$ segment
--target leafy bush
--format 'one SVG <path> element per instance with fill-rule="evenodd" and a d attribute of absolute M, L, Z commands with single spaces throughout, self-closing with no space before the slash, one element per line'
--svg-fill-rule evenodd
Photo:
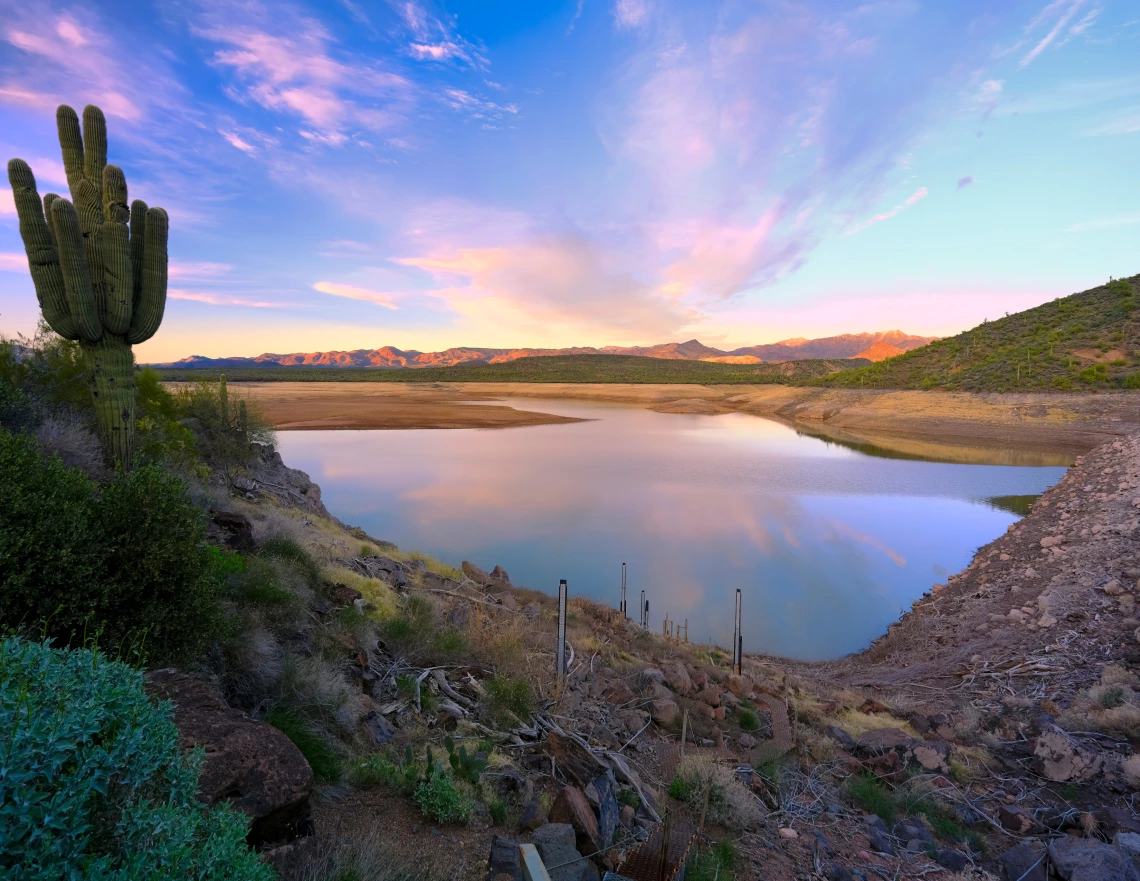
<path fill-rule="evenodd" d="M 500 726 L 508 725 L 515 721 L 525 724 L 529 722 L 533 712 L 534 699 L 531 685 L 525 680 L 500 675 L 493 678 L 486 683 L 488 699 L 488 708 L 491 715 Z"/>
<path fill-rule="evenodd" d="M 205 379 L 197 379 L 181 387 L 177 395 L 178 404 L 188 426 L 195 436 L 196 445 L 206 463 L 224 474 L 231 482 L 255 456 L 251 443 L 269 444 L 274 441 L 275 435 L 256 400 L 240 393 L 229 390 L 224 381 L 217 384 Z"/>
<path fill-rule="evenodd" d="M 0 727 L 7 741 L 0 757 L 0 875 L 12 878 L 97 878 L 112 881 L 183 878 L 217 881 L 268 881 L 274 875 L 245 845 L 248 821 L 226 805 L 207 809 L 195 801 L 201 754 L 182 755 L 169 703 L 153 704 L 144 691 L 142 674 L 89 649 L 59 650 L 9 637 L 0 641 Z"/>
<path fill-rule="evenodd" d="M 185 485 L 153 466 L 142 467 L 102 487 L 55 458 L 42 457 L 29 437 L 0 430 L 0 533 L 0 625 L 42 629 L 45 634 L 74 644 L 97 632 L 102 643 L 115 649 L 143 638 L 152 662 L 182 658 L 206 644 L 223 628 L 219 601 L 222 585 L 205 538 L 203 517 L 187 497 Z"/>
<path fill-rule="evenodd" d="M 745 708 L 741 708 L 738 712 L 738 723 L 743 731 L 754 732 L 759 729 L 759 720 L 756 712 L 751 709 Z"/>
<path fill-rule="evenodd" d="M 1110 378 L 1107 365 L 1103 364 L 1094 364 L 1080 371 L 1078 375 L 1081 380 L 1086 383 L 1108 382 Z"/>
<path fill-rule="evenodd" d="M 734 870 L 738 857 L 735 845 L 731 840 L 725 839 L 712 848 L 696 848 L 688 862 L 685 875 L 687 881 L 732 881 L 736 876 Z"/>
<path fill-rule="evenodd" d="M 178 399 L 163 386 L 158 372 L 152 368 L 144 368 L 136 373 L 136 420 L 135 451 L 140 462 L 163 462 L 174 465 L 189 466 L 199 458 L 194 433 L 182 422 L 184 414 Z"/>
<path fill-rule="evenodd" d="M 430 768 L 428 777 L 418 784 L 413 794 L 413 798 L 419 808 L 428 816 L 440 823 L 453 823 L 466 824 L 470 818 L 473 805 L 471 798 L 457 790 L 451 778 L 438 771 L 432 772 Z"/>

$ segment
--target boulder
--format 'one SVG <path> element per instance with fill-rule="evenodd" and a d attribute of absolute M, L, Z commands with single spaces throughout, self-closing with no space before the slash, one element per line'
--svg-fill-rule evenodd
<path fill-rule="evenodd" d="M 678 694 L 685 696 L 691 694 L 693 690 L 693 684 L 684 665 L 679 660 L 668 666 L 663 671 L 666 682 L 671 689 Z"/>
<path fill-rule="evenodd" d="M 721 701 L 721 690 L 713 686 L 707 686 L 695 694 L 695 699 L 711 707 L 716 707 L 720 705 Z"/>
<path fill-rule="evenodd" d="M 511 611 L 518 611 L 519 607 L 518 601 L 513 594 L 504 592 L 493 597 L 502 607 Z"/>
<path fill-rule="evenodd" d="M 1048 849 L 1049 857 L 1057 874 L 1065 881 L 1140 881 L 1140 874 L 1126 853 L 1117 848 L 1094 839 L 1077 838 L 1073 836 L 1062 836 L 1050 843 Z"/>
<path fill-rule="evenodd" d="M 756 738 L 750 734 L 746 733 L 742 733 L 738 738 L 738 742 L 741 748 L 745 750 L 750 750 L 756 746 L 758 742 Z"/>
<path fill-rule="evenodd" d="M 703 671 L 695 671 L 690 673 L 690 680 L 694 689 L 699 690 L 705 688 L 708 684 L 709 681 L 707 673 Z"/>
<path fill-rule="evenodd" d="M 1047 779 L 1055 782 L 1082 781 L 1089 779 L 1101 773 L 1104 768 L 1105 760 L 1104 755 L 1085 748 L 1070 738 L 1060 729 L 1042 732 L 1036 740 L 1034 747 L 1034 755 L 1042 761 L 1042 775 Z"/>
<path fill-rule="evenodd" d="M 1023 809 L 1015 805 L 1001 805 L 999 809 L 999 821 L 1002 827 L 1017 834 L 1028 834 L 1035 826 L 1033 818 Z"/>
<path fill-rule="evenodd" d="M 651 721 L 650 715 L 642 710 L 632 709 L 621 710 L 614 714 L 616 719 L 622 724 L 630 736 L 634 735 L 643 728 Z"/>
<path fill-rule="evenodd" d="M 619 678 L 611 679 L 603 693 L 606 700 L 611 703 L 617 705 L 629 704 L 635 699 L 632 691 L 624 680 Z"/>
<path fill-rule="evenodd" d="M 676 702 L 671 700 L 653 700 L 650 706 L 651 716 L 654 722 L 661 726 L 666 727 L 674 725 L 678 719 L 680 711 Z"/>
<path fill-rule="evenodd" d="M 394 732 L 384 716 L 375 710 L 370 710 L 365 716 L 362 724 L 374 744 L 381 745 L 390 742 L 394 736 Z"/>
<path fill-rule="evenodd" d="M 352 605 L 357 599 L 363 599 L 363 595 L 360 591 L 350 587 L 341 583 L 335 583 L 328 587 L 328 595 L 329 599 L 334 605 L 342 607 Z"/>
<path fill-rule="evenodd" d="M 628 829 L 632 828 L 635 818 L 635 809 L 630 805 L 622 805 L 620 810 L 619 817 L 621 825 L 625 828 Z"/>
<path fill-rule="evenodd" d="M 752 693 L 754 686 L 752 681 L 748 676 L 732 674 L 728 678 L 726 683 L 728 690 L 739 697 L 746 697 Z"/>
<path fill-rule="evenodd" d="M 522 610 L 522 614 L 527 620 L 532 621 L 538 619 L 541 615 L 542 610 L 540 605 L 537 601 L 532 601 L 525 606 Z"/>
<path fill-rule="evenodd" d="M 523 875 L 518 842 L 495 834 L 492 839 L 488 865 L 487 881 L 523 881 Z"/>
<path fill-rule="evenodd" d="M 521 830 L 532 831 L 546 824 L 548 820 L 547 812 L 540 797 L 536 794 L 527 803 L 520 816 L 519 823 Z"/>
<path fill-rule="evenodd" d="M 910 754 L 919 765 L 927 772 L 942 774 L 949 774 L 949 758 L 951 751 L 951 745 L 944 741 L 927 741 L 920 743 L 915 743 L 910 750 Z"/>
<path fill-rule="evenodd" d="M 482 586 L 486 586 L 492 584 L 492 579 L 491 575 L 468 561 L 462 561 L 461 566 L 462 572 L 470 579 L 477 584 Z"/>
<path fill-rule="evenodd" d="M 313 832 L 309 800 L 313 784 L 313 773 L 305 758 L 287 736 L 277 729 L 227 705 L 201 681 L 174 669 L 160 669 L 147 674 L 147 690 L 153 697 L 172 701 L 181 747 L 187 750 L 201 746 L 206 755 L 199 782 L 199 799 L 209 807 L 223 800 L 252 819 L 248 840 L 254 846 L 288 841 Z"/>
<path fill-rule="evenodd" d="M 511 582 L 509 576 L 504 568 L 498 565 L 497 564 L 489 575 L 491 579 L 507 586 L 511 586 Z"/>
<path fill-rule="evenodd" d="M 573 738 L 554 732 L 549 732 L 546 742 L 548 751 L 564 774 L 575 782 L 578 786 L 583 788 L 607 770 L 606 766 L 590 751 Z"/>
<path fill-rule="evenodd" d="M 899 728 L 884 728 L 866 731 L 856 739 L 856 747 L 859 752 L 871 755 L 881 755 L 888 752 L 906 750 L 914 743 L 913 739 Z"/>
<path fill-rule="evenodd" d="M 855 752 L 857 744 L 853 736 L 843 729 L 835 725 L 827 726 L 825 733 L 839 744 L 842 749 L 848 752 Z"/>
<path fill-rule="evenodd" d="M 536 829 L 531 837 L 531 841 L 535 846 L 544 864 L 548 869 L 551 881 L 584 881 L 591 876 L 586 867 L 589 861 L 583 860 L 582 855 L 575 846 L 576 836 L 574 828 L 568 824 L 551 823 Z"/>
<path fill-rule="evenodd" d="M 960 872 L 966 869 L 970 864 L 969 859 L 963 854 L 956 850 L 948 848 L 941 848 L 936 855 L 936 863 L 952 872 Z"/>
<path fill-rule="evenodd" d="M 577 849 L 584 854 L 593 854 L 602 849 L 602 841 L 598 821 L 593 812 L 583 791 L 573 786 L 567 786 L 560 791 L 553 804 L 550 814 L 551 822 L 557 824 L 568 824 L 574 828 Z"/>
<path fill-rule="evenodd" d="M 465 602 L 458 602 L 448 610 L 446 617 L 446 621 L 449 627 L 458 630 L 463 630 L 469 625 L 471 618 L 471 609 Z"/>
<path fill-rule="evenodd" d="M 1047 881 L 1046 856 L 1046 848 L 1037 842 L 1024 842 L 1002 854 L 997 860 L 1001 866 L 1005 881 Z"/>
<path fill-rule="evenodd" d="M 255 543 L 252 528 L 252 524 L 247 517 L 237 512 L 212 511 L 210 515 L 213 522 L 226 533 L 225 543 L 227 548 L 234 551 L 248 551 L 254 549 Z"/>
<path fill-rule="evenodd" d="M 656 684 L 665 684 L 665 675 L 660 669 L 654 668 L 645 668 L 638 673 L 638 677 L 642 684 L 647 687 Z"/>
<path fill-rule="evenodd" d="M 596 779 L 593 783 L 593 787 L 596 791 L 598 800 L 596 807 L 601 848 L 607 848 L 612 844 L 615 832 L 620 822 L 620 806 L 617 800 L 617 785 L 612 775 L 607 774 Z"/>

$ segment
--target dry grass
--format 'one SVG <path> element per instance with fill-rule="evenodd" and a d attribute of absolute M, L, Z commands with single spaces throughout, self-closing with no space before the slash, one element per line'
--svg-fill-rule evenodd
<path fill-rule="evenodd" d="M 690 794 L 690 802 L 698 811 L 703 806 L 705 788 L 710 787 L 707 818 L 712 823 L 734 829 L 745 829 L 761 820 L 762 813 L 758 799 L 739 779 L 732 768 L 704 755 L 690 755 L 681 760 L 676 769 L 676 778 L 683 781 L 685 790 Z"/>
<path fill-rule="evenodd" d="M 1133 738 L 1140 737 L 1140 680 L 1123 667 L 1109 664 L 1103 668 L 1100 683 L 1079 693 L 1072 701 L 1069 708 L 1058 716 L 1058 724 L 1069 730 L 1093 730 Z"/>
<path fill-rule="evenodd" d="M 434 876 L 425 870 L 407 867 L 402 860 L 392 853 L 386 834 L 377 828 L 364 832 L 349 830 L 337 830 L 321 839 L 318 845 L 295 867 L 282 876 L 288 881 L 398 881 L 430 881 Z"/>

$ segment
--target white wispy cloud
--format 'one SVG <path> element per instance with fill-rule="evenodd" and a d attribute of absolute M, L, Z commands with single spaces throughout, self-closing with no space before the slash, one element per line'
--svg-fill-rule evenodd
<path fill-rule="evenodd" d="M 1109 229 L 1140 224 L 1140 212 L 1116 215 L 1093 219 L 1068 226 L 1062 231 L 1072 233 L 1076 233 Z"/>
<path fill-rule="evenodd" d="M 315 290 L 333 296 L 370 302 L 391 310 L 396 310 L 400 308 L 392 302 L 395 295 L 391 293 L 375 291 L 358 286 L 323 281 L 312 284 Z"/>
<path fill-rule="evenodd" d="M 615 22 L 619 28 L 627 29 L 638 28 L 647 21 L 649 14 L 649 5 L 648 0 L 616 0 L 613 9 L 613 15 Z"/>
<path fill-rule="evenodd" d="M 842 235 L 846 237 L 863 231 L 872 226 L 890 219 L 921 201 L 928 195 L 927 187 L 921 187 L 909 197 L 889 210 L 875 215 L 844 231 Z M 959 181 L 959 188 L 964 185 Z"/>
<path fill-rule="evenodd" d="M 235 296 L 224 292 L 204 290 L 189 290 L 177 288 L 170 288 L 168 292 L 169 299 L 188 301 L 219 306 L 232 306 L 263 309 L 274 309 L 283 308 L 283 304 L 269 301 L 250 300 L 240 296 Z"/>
<path fill-rule="evenodd" d="M 0 271 L 15 272 L 29 272 L 29 267 L 28 260 L 26 254 L 22 253 L 0 252 Z"/>
<path fill-rule="evenodd" d="M 1052 26 L 1033 46 L 1022 58 L 1019 64 L 1019 68 L 1025 68 L 1035 60 L 1051 45 L 1055 42 L 1079 10 L 1086 5 L 1086 0 L 1054 0 L 1038 13 L 1026 28 L 1027 35 L 1035 30 L 1039 25 L 1046 24 L 1052 19 Z"/>

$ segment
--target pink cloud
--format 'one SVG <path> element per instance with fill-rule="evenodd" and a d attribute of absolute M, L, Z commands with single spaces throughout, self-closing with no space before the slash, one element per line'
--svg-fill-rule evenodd
<path fill-rule="evenodd" d="M 10 253 L 0 252 L 0 271 L 15 272 L 29 272 L 29 267 L 27 257 L 24 253 Z"/>
<path fill-rule="evenodd" d="M 863 231 L 870 227 L 894 217 L 908 208 L 916 204 L 928 195 L 927 187 L 921 187 L 911 196 L 888 211 L 875 215 L 843 232 L 844 237 L 850 236 Z"/>
<path fill-rule="evenodd" d="M 219 292 L 209 291 L 197 291 L 172 288 L 168 290 L 168 299 L 188 301 L 221 306 L 234 306 L 264 309 L 273 309 L 282 308 L 282 304 L 265 301 L 253 301 Z"/>
<path fill-rule="evenodd" d="M 229 274 L 234 267 L 229 264 L 201 261 L 186 261 L 172 260 L 169 265 L 168 276 L 171 280 L 182 281 L 195 280 L 193 281 L 213 280 Z"/>

